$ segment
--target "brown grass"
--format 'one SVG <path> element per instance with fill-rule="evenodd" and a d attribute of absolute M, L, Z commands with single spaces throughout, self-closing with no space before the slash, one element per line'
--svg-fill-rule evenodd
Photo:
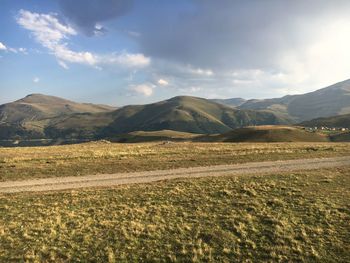
<path fill-rule="evenodd" d="M 10 194 L 0 196 L 0 262 L 7 262 L 193 262 L 350 262 L 350 168 L 334 169 L 259 176 L 242 176 L 168 181 L 151 184 L 125 186 L 108 189 L 60 192 L 56 193 Z"/>
<path fill-rule="evenodd" d="M 261 161 L 340 156 L 350 155 L 350 143 L 225 143 L 191 143 L 187 142 L 177 143 L 154 143 L 124 144 L 101 142 L 93 142 L 84 144 L 42 147 L 6 148 L 0 148 L 0 181 L 63 176 L 72 176 L 105 173 L 112 173 L 167 169 L 186 167 L 203 166 Z"/>

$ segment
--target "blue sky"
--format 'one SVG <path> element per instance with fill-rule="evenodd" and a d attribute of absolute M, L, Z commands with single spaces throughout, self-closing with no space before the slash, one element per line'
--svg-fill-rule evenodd
<path fill-rule="evenodd" d="M 249 1 L 221 0 L 216 1 L 204 0 L 102 0 L 51 0 L 0 0 L 0 103 L 12 101 L 33 93 L 54 95 L 78 101 L 120 105 L 152 102 L 179 95 L 190 95 L 209 98 L 228 98 L 232 97 L 255 98 L 275 97 L 312 91 L 349 78 L 350 58 L 350 34 L 349 1 L 327 1 L 319 0 L 301 1 L 253 0 Z"/>

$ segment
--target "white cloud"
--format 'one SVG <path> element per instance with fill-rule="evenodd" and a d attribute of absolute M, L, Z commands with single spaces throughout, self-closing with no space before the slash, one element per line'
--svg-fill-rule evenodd
<path fill-rule="evenodd" d="M 206 70 L 199 68 L 195 69 L 190 69 L 191 73 L 205 76 L 212 76 L 214 75 L 213 71 L 209 69 L 210 70 Z"/>
<path fill-rule="evenodd" d="M 144 96 L 148 97 L 152 95 L 153 93 L 153 86 L 149 84 L 139 84 L 141 85 L 131 86 L 129 89 L 134 92 L 138 94 L 142 94 Z"/>
<path fill-rule="evenodd" d="M 126 52 L 107 54 L 106 55 L 96 54 L 86 51 L 74 51 L 69 48 L 67 41 L 70 36 L 78 35 L 74 28 L 69 25 L 62 24 L 57 18 L 57 14 L 39 14 L 24 10 L 20 10 L 17 19 L 17 23 L 32 33 L 38 43 L 39 43 L 52 52 L 56 57 L 60 66 L 68 68 L 67 64 L 61 64 L 66 62 L 71 63 L 75 63 L 93 66 L 97 69 L 104 65 L 113 65 L 125 67 L 142 67 L 150 65 L 150 58 L 146 57 L 142 54 L 139 53 L 135 54 L 131 54 Z"/>
<path fill-rule="evenodd" d="M 61 67 L 65 69 L 69 69 L 68 65 L 64 62 L 59 60 L 58 63 Z"/>
<path fill-rule="evenodd" d="M 163 79 L 159 79 L 158 82 L 158 84 L 162 86 L 166 86 L 170 84 L 169 83 L 168 81 Z"/>
<path fill-rule="evenodd" d="M 142 54 L 138 53 L 134 54 L 123 52 L 121 53 L 113 53 L 112 55 L 106 56 L 101 56 L 97 57 L 98 61 L 102 64 L 116 64 L 123 65 L 127 67 L 142 67 L 147 66 L 151 63 L 150 58 L 146 57 Z"/>
<path fill-rule="evenodd" d="M 1 41 L 0 44 L 0 50 L 7 50 L 7 48 Z"/>
<path fill-rule="evenodd" d="M 28 54 L 27 51 L 27 49 L 25 48 L 15 48 L 9 47 L 4 44 L 1 41 L 0 44 L 0 50 L 2 50 L 14 53 L 18 54 L 16 53 Z"/>
<path fill-rule="evenodd" d="M 51 49 L 55 49 L 55 46 L 61 44 L 62 39 L 67 39 L 71 35 L 77 35 L 76 31 L 70 26 L 61 24 L 58 20 L 55 14 L 43 14 L 33 13 L 29 11 L 24 10 L 20 10 L 17 19 L 17 23 L 26 29 L 31 31 L 34 36 L 38 42 L 47 48 Z"/>
<path fill-rule="evenodd" d="M 27 49 L 25 48 L 20 47 L 22 48 L 16 48 L 8 47 L 7 50 L 13 53 L 17 54 L 19 53 L 24 54 L 28 54 Z"/>
<path fill-rule="evenodd" d="M 33 80 L 34 83 L 37 83 L 41 80 L 37 77 L 34 77 Z"/>

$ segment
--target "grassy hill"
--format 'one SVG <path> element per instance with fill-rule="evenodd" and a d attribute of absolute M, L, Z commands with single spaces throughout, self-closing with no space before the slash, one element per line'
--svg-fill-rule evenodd
<path fill-rule="evenodd" d="M 264 126 L 248 127 L 235 129 L 223 134 L 217 134 L 205 135 L 168 130 L 154 131 L 138 131 L 112 137 L 107 139 L 111 141 L 131 143 L 140 142 L 163 141 L 182 141 L 205 142 L 326 142 L 331 140 L 336 141 L 348 141 L 344 135 L 341 137 L 331 137 L 325 134 L 314 132 L 310 132 L 300 127 L 288 126 L 272 126 L 268 125 Z"/>
<path fill-rule="evenodd" d="M 199 134 L 224 134 L 217 137 L 215 139 L 225 141 L 225 135 L 227 141 L 321 141 L 326 139 L 318 134 L 312 134 L 300 129 L 288 128 L 273 128 L 253 127 L 232 131 L 234 129 L 251 126 L 290 124 L 301 117 L 290 116 L 292 107 L 302 108 L 301 100 L 306 108 L 313 105 L 310 101 L 319 101 L 320 105 L 324 105 L 333 101 L 334 108 L 346 104 L 335 102 L 342 91 L 344 99 L 349 100 L 347 93 L 350 88 L 346 82 L 309 94 L 293 96 L 286 96 L 280 99 L 275 99 L 259 101 L 248 101 L 238 108 L 227 106 L 213 101 L 195 97 L 181 96 L 151 104 L 127 106 L 117 109 L 108 106 L 78 103 L 55 97 L 36 94 L 30 95 L 23 99 L 0 106 L 0 140 L 9 139 L 87 139 L 118 138 L 127 141 L 139 140 L 180 139 L 169 135 L 169 130 L 179 132 Z M 337 118 L 331 122 L 341 123 L 340 127 L 348 127 L 349 121 L 348 114 Z M 308 99 L 309 103 L 305 102 L 305 97 L 322 97 L 325 99 Z M 162 134 L 150 133 L 141 135 L 139 131 L 150 132 L 161 131 Z M 139 134 L 129 134 L 138 130 Z M 213 136 L 209 136 L 211 140 L 215 140 Z M 303 109 L 309 114 L 309 109 Z M 342 111 L 347 111 L 343 106 Z M 121 138 L 121 134 L 126 135 Z"/>
<path fill-rule="evenodd" d="M 340 128 L 346 128 L 350 129 L 350 114 L 344 114 L 346 115 L 342 115 L 325 118 L 319 118 L 308 121 L 302 122 L 300 125 L 307 127 L 319 127 Z M 350 132 L 348 131 L 343 131 L 337 130 L 335 131 L 331 131 L 329 135 L 331 141 L 340 142 L 350 142 Z"/>
<path fill-rule="evenodd" d="M 83 103 L 79 103 L 56 97 L 39 94 L 31 94 L 24 98 L 11 103 L 0 105 L 0 139 L 19 138 L 41 138 L 46 137 L 45 133 L 45 129 L 50 126 L 59 124 L 74 114 L 84 114 L 88 115 L 93 113 L 95 114 L 108 112 L 116 109 L 109 106 Z"/>
<path fill-rule="evenodd" d="M 260 100 L 250 100 L 239 106 L 242 109 L 267 110 L 276 113 L 281 118 L 283 117 L 296 123 L 303 121 L 321 117 L 326 117 L 350 113 L 350 79 L 313 92 L 300 95 L 290 95 L 280 98 Z"/>
<path fill-rule="evenodd" d="M 188 132 L 202 134 L 208 134 L 223 133 L 229 131 L 234 128 L 251 125 L 280 124 L 285 122 L 269 112 L 262 111 L 244 110 L 233 109 L 233 108 L 200 98 L 184 96 L 180 96 L 167 100 L 156 103 L 146 105 L 128 106 L 114 111 L 114 121 L 103 131 L 104 135 L 110 136 L 110 135 L 127 133 L 140 130 L 147 131 L 172 130 L 184 132 Z"/>
<path fill-rule="evenodd" d="M 110 111 L 116 109 L 110 106 L 78 103 L 60 98 L 56 97 L 39 94 L 31 94 L 22 99 L 18 100 L 14 102 L 5 104 L 0 106 L 0 123 L 21 123 L 29 121 L 40 120 L 53 117 L 62 115 L 66 115 L 74 113 L 93 113 Z"/>
<path fill-rule="evenodd" d="M 201 136 L 201 135 L 196 134 L 192 133 L 182 132 L 170 130 L 162 130 L 158 131 L 136 131 L 125 134 L 119 135 L 109 138 L 107 138 L 109 141 L 127 143 L 147 142 L 158 141 L 190 141 L 196 137 Z"/>
<path fill-rule="evenodd" d="M 350 114 L 346 114 L 344 115 L 334 116 L 326 118 L 319 118 L 308 121 L 302 122 L 301 124 L 302 126 L 311 127 L 319 127 L 323 126 L 327 127 L 344 128 L 350 128 Z"/>
<path fill-rule="evenodd" d="M 312 132 L 307 131 L 299 127 L 285 126 L 260 126 L 258 127 L 247 127 L 233 130 L 227 133 L 217 135 L 209 136 L 205 136 L 196 138 L 194 139 L 200 141 L 223 142 L 324 142 L 329 141 L 328 136 L 323 134 Z"/>
<path fill-rule="evenodd" d="M 250 125 L 277 124 L 284 123 L 284 120 L 277 117 L 272 113 L 263 111 L 245 110 L 234 109 L 224 105 L 200 98 L 182 96 L 151 104 L 126 106 L 112 111 L 111 107 L 98 105 L 77 103 L 51 96 L 37 95 L 30 95 L 23 99 L 0 106 L 0 124 L 4 127 L 0 133 L 0 139 L 17 138 L 27 139 L 32 138 L 48 138 L 52 139 L 63 138 L 69 139 L 74 138 L 104 138 L 136 131 L 152 131 L 169 130 L 202 134 L 213 134 L 226 132 L 234 128 Z"/>

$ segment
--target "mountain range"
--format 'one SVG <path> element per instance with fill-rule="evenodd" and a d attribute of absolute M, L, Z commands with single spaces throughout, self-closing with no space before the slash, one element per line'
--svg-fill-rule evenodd
<path fill-rule="evenodd" d="M 347 81 L 340 82 L 328 87 L 309 93 L 298 95 L 288 95 L 281 98 L 258 100 L 249 100 L 238 106 L 240 109 L 261 110 L 267 110 L 276 114 L 280 117 L 295 123 L 322 117 L 327 117 L 350 113 L 350 80 L 345 80 Z"/>
<path fill-rule="evenodd" d="M 251 125 L 280 124 L 284 122 L 270 112 L 262 111 L 236 109 L 217 103 L 205 99 L 185 96 L 175 97 L 171 99 L 151 104 L 126 106 L 118 109 L 114 109 L 106 106 L 96 105 L 76 104 L 56 97 L 34 94 L 18 101 L 3 105 L 0 114 L 0 139 L 28 138 L 98 138 L 140 130 L 153 131 L 167 129 L 185 132 L 210 134 L 227 132 L 234 128 Z M 45 110 L 52 107 L 50 111 Z"/>
<path fill-rule="evenodd" d="M 350 115 L 350 79 L 316 91 L 300 95 L 290 95 L 279 98 L 259 100 L 245 100 L 240 98 L 211 100 L 187 96 L 180 96 L 155 103 L 144 105 L 131 105 L 119 108 L 102 105 L 79 103 L 56 97 L 39 94 L 32 94 L 22 99 L 6 104 L 0 105 L 0 140 L 29 139 L 39 139 L 43 138 L 54 139 L 60 138 L 73 139 L 79 138 L 90 139 L 112 137 L 119 134 L 124 134 L 137 131 L 152 131 L 169 130 L 200 134 L 221 134 L 229 132 L 233 129 L 249 126 L 266 125 L 295 124 L 317 118 L 335 116 L 348 113 L 339 119 L 337 126 L 349 119 Z"/>

